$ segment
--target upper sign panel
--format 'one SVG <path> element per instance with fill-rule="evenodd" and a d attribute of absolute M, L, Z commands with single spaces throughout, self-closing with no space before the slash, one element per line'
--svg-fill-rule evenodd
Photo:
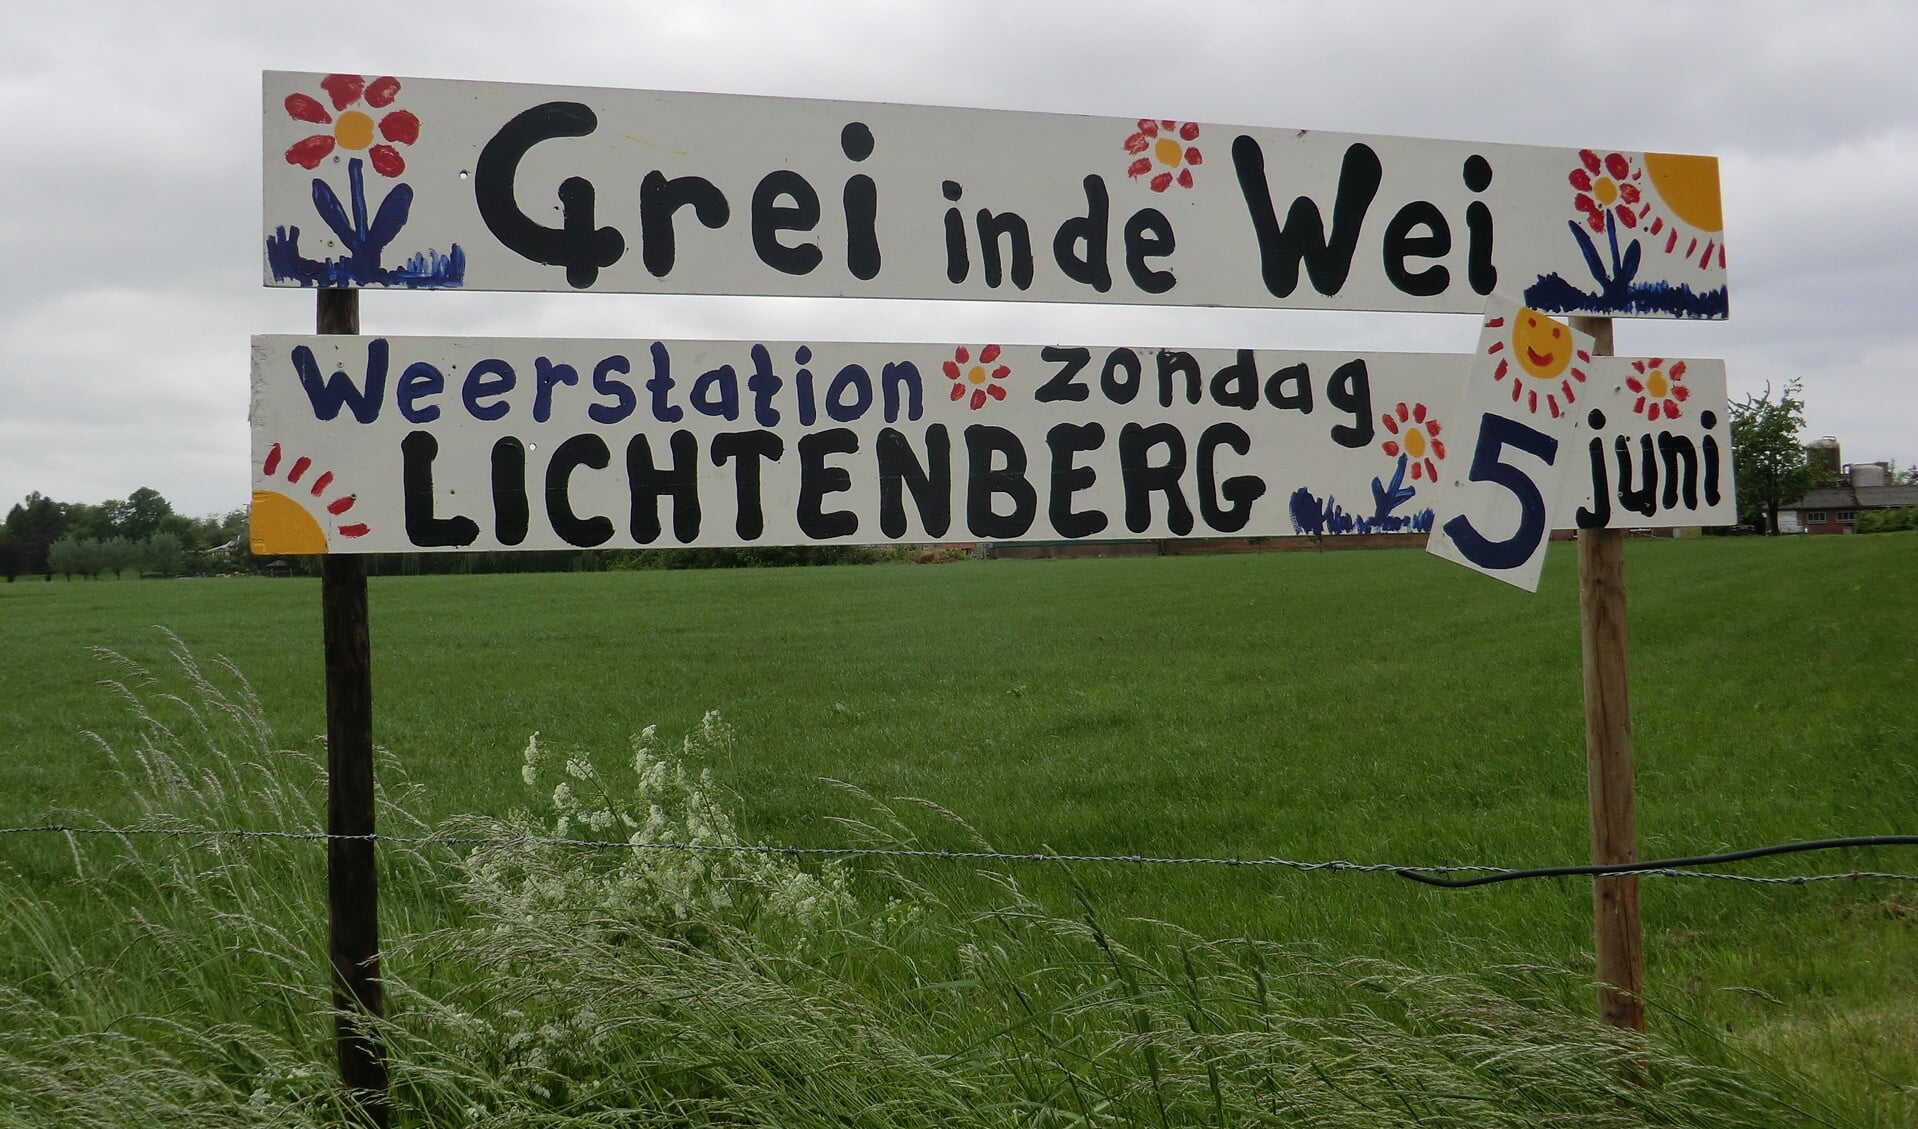
<path fill-rule="evenodd" d="M 1478 313 L 1495 288 L 1552 312 L 1718 319 L 1729 309 L 1716 159 L 1710 157 L 1396 138 L 1215 124 L 755 97 L 274 72 L 264 75 L 264 277 L 268 285 L 880 297 Z"/>

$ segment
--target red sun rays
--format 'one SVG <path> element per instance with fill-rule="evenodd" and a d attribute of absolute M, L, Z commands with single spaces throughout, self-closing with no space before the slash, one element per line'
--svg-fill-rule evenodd
<path fill-rule="evenodd" d="M 299 484 L 314 464 L 307 456 L 297 456 L 287 468 L 284 478 L 288 484 Z M 329 515 L 338 518 L 354 507 L 357 495 L 345 494 L 326 502 L 324 508 Z M 284 457 L 281 445 L 275 442 L 271 447 L 262 465 L 262 471 L 268 478 L 278 473 Z M 334 481 L 333 471 L 324 471 L 313 479 L 307 491 L 312 498 L 322 498 Z M 342 537 L 355 538 L 364 536 L 370 531 L 366 523 L 356 522 L 336 525 L 336 530 Z"/>

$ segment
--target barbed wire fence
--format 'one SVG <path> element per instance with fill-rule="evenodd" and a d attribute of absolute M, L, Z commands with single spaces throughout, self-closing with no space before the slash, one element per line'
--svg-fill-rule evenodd
<path fill-rule="evenodd" d="M 337 840 L 415 847 L 504 847 L 743 854 L 797 858 L 933 860 L 964 863 L 1073 864 L 1282 869 L 1302 873 L 1388 874 L 1442 889 L 1466 889 L 1510 881 L 1623 875 L 1627 874 L 1793 886 L 1839 881 L 1882 881 L 1918 883 L 1918 873 L 1860 870 L 1776 876 L 1700 869 L 1770 856 L 1838 850 L 1918 846 L 1918 835 L 1874 835 L 1789 842 L 1733 851 L 1605 865 L 1575 865 L 1527 868 L 1487 865 L 1423 865 L 1336 859 L 1312 861 L 1270 856 L 1253 858 L 1124 854 L 1079 854 L 1038 851 L 959 850 L 871 846 L 815 846 L 628 841 L 522 835 L 499 836 L 448 834 L 406 835 L 337 835 L 321 832 L 227 828 L 83 826 L 53 823 L 0 828 L 0 837 L 38 835 L 175 838 L 325 843 Z"/>

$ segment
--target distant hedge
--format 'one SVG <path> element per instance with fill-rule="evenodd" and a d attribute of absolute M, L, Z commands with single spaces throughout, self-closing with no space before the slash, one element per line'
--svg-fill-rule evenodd
<path fill-rule="evenodd" d="M 1918 506 L 1898 509 L 1862 510 L 1855 515 L 1854 529 L 1858 533 L 1871 533 L 1918 529 Z"/>

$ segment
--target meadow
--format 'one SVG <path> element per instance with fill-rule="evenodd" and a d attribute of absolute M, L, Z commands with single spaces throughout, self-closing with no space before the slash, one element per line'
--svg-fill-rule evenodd
<path fill-rule="evenodd" d="M 524 749 L 620 762 L 646 725 L 675 745 L 717 710 L 731 736 L 697 744 L 743 843 L 844 846 L 866 822 L 919 847 L 1104 854 L 1530 866 L 1583 862 L 1587 832 L 1574 555 L 1556 545 L 1536 597 L 1405 551 L 716 571 L 377 578 L 371 584 L 376 739 L 390 754 L 385 785 L 413 784 L 403 810 L 425 828 L 464 818 L 551 819 L 551 776 L 528 788 Z M 1640 855 L 1659 858 L 1829 836 L 1912 833 L 1918 793 L 1918 533 L 1866 537 L 1633 541 L 1627 555 Z M 1385 875 L 1195 866 L 971 864 L 933 860 L 849 866 L 846 891 L 919 890 L 959 920 L 1016 904 L 1023 920 L 1094 924 L 1096 949 L 1185 954 L 1186 984 L 1197 994 L 1192 952 L 1227 938 L 1331 970 L 1350 960 L 1383 961 L 1413 983 L 1479 984 L 1514 965 L 1544 971 L 1566 1016 L 1589 1009 L 1590 883 L 1565 879 L 1444 892 Z M 1653 1035 L 1711 1043 L 1710 1062 L 1762 1061 L 1764 1077 L 1826 1105 L 1805 1123 L 1897 1125 L 1918 1114 L 1918 889 L 1874 880 L 1779 886 L 1653 876 L 1642 883 Z M 171 685 L 180 678 L 164 625 L 206 666 L 225 655 L 253 686 L 277 742 L 312 753 L 322 730 L 318 583 L 294 578 L 0 585 L 1 823 L 128 824 L 152 815 L 104 749 L 136 749 L 148 727 L 96 682 L 115 673 L 91 649 L 107 647 Z M 83 923 L 112 909 L 71 881 L 84 853 L 59 836 L 0 836 L 0 864 L 42 910 Z M 1746 875 L 1918 869 L 1910 851 L 1881 850 L 1749 862 Z M 401 934 L 474 912 L 473 902 L 410 887 L 396 878 L 388 929 Z M 14 935 L 5 951 L 14 979 L 32 980 L 45 945 Z M 277 844 L 278 862 L 312 879 L 317 849 Z M 1173 1123 L 1155 1065 L 1157 1122 Z M 1210 1096 L 1226 1121 L 1216 1069 Z"/>

